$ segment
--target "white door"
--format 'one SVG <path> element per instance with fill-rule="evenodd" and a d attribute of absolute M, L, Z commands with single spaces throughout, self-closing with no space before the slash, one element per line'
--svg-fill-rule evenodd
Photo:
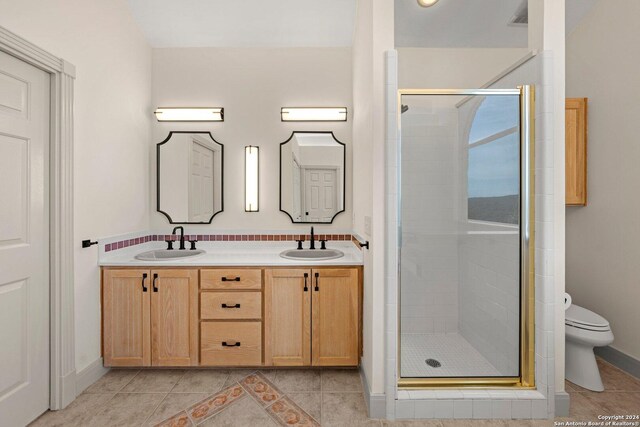
<path fill-rule="evenodd" d="M 191 154 L 189 206 L 189 222 L 205 222 L 209 221 L 213 214 L 214 208 L 213 204 L 214 188 L 214 152 L 210 149 L 194 141 L 193 140 Z"/>
<path fill-rule="evenodd" d="M 49 111 L 49 74 L 0 51 L 0 426 L 24 426 L 49 408 L 49 292 L 48 179 Z"/>
<path fill-rule="evenodd" d="M 305 169 L 305 214 L 307 222 L 330 222 L 337 211 L 337 194 L 336 190 L 337 186 L 336 179 L 337 174 L 335 169 Z"/>

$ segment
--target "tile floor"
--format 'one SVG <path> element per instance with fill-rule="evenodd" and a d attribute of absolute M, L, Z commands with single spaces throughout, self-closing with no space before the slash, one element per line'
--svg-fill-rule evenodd
<path fill-rule="evenodd" d="M 407 377 L 454 377 L 477 376 L 499 376 L 500 372 L 460 334 L 453 332 L 451 333 L 416 334 L 402 334 L 401 368 L 402 376 Z M 431 367 L 424 362 L 428 358 L 437 359 L 442 365 L 437 368 Z"/>
<path fill-rule="evenodd" d="M 88 426 L 92 427 L 121 426 L 252 426 L 341 426 L 458 427 L 515 426 L 532 427 L 553 426 L 554 422 L 581 421 L 597 421 L 597 416 L 618 414 L 631 415 L 640 414 L 640 380 L 626 374 L 606 362 L 598 360 L 606 390 L 602 393 L 594 393 L 567 382 L 565 386 L 571 397 L 570 417 L 553 420 L 455 420 L 391 421 L 367 419 L 359 372 L 352 369 L 335 369 L 319 370 L 303 369 L 251 371 L 242 369 L 222 370 L 136 370 L 114 369 L 86 390 L 68 407 L 61 411 L 44 413 L 31 426 Z"/>

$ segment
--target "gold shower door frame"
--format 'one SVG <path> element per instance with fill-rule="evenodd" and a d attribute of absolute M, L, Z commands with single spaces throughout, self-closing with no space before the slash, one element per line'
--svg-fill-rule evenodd
<path fill-rule="evenodd" d="M 535 273 L 534 269 L 535 241 L 535 194 L 534 190 L 535 154 L 534 124 L 535 114 L 535 89 L 533 85 L 523 85 L 515 89 L 398 89 L 397 106 L 397 116 L 399 144 L 398 151 L 401 145 L 401 117 L 402 95 L 460 95 L 467 96 L 518 95 L 520 100 L 520 258 L 520 362 L 519 377 L 478 377 L 420 378 L 400 377 L 401 349 L 401 323 L 400 308 L 397 312 L 397 384 L 399 389 L 460 388 L 508 388 L 535 389 Z M 400 224 L 398 235 L 398 251 L 401 251 L 401 218 L 397 217 Z M 401 194 L 401 175 L 398 168 L 398 194 Z M 398 262 L 397 283 L 401 285 L 400 270 L 400 262 Z M 398 197 L 398 212 L 400 212 L 401 197 Z"/>

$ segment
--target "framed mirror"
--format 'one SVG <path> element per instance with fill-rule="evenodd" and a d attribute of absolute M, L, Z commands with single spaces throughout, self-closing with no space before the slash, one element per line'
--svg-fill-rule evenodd
<path fill-rule="evenodd" d="M 157 211 L 164 214 L 170 224 L 206 224 L 211 222 L 215 215 L 223 211 L 223 145 L 215 140 L 210 132 L 184 131 L 172 131 L 165 140 L 157 144 Z"/>
<path fill-rule="evenodd" d="M 280 210 L 288 215 L 294 223 L 332 223 L 334 218 L 345 209 L 345 171 L 346 155 L 345 144 L 337 140 L 332 132 L 321 132 L 295 131 L 288 140 L 280 144 Z"/>

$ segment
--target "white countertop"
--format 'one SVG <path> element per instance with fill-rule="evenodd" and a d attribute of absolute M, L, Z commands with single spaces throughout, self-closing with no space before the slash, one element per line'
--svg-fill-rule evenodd
<path fill-rule="evenodd" d="M 113 251 L 100 253 L 99 266 L 156 266 L 160 267 L 215 266 L 332 266 L 363 265 L 362 251 L 349 241 L 327 242 L 327 249 L 337 249 L 345 253 L 341 258 L 320 261 L 314 260 L 294 260 L 282 258 L 279 254 L 284 250 L 296 248 L 296 242 L 277 242 L 273 241 L 263 242 L 205 242 L 197 242 L 197 249 L 204 249 L 207 253 L 183 259 L 156 261 L 142 261 L 134 258 L 137 254 L 154 249 L 165 249 L 167 245 L 163 242 L 151 242 Z M 304 242 L 304 247 L 308 248 L 309 242 Z M 315 245 L 319 248 L 319 242 Z"/>

